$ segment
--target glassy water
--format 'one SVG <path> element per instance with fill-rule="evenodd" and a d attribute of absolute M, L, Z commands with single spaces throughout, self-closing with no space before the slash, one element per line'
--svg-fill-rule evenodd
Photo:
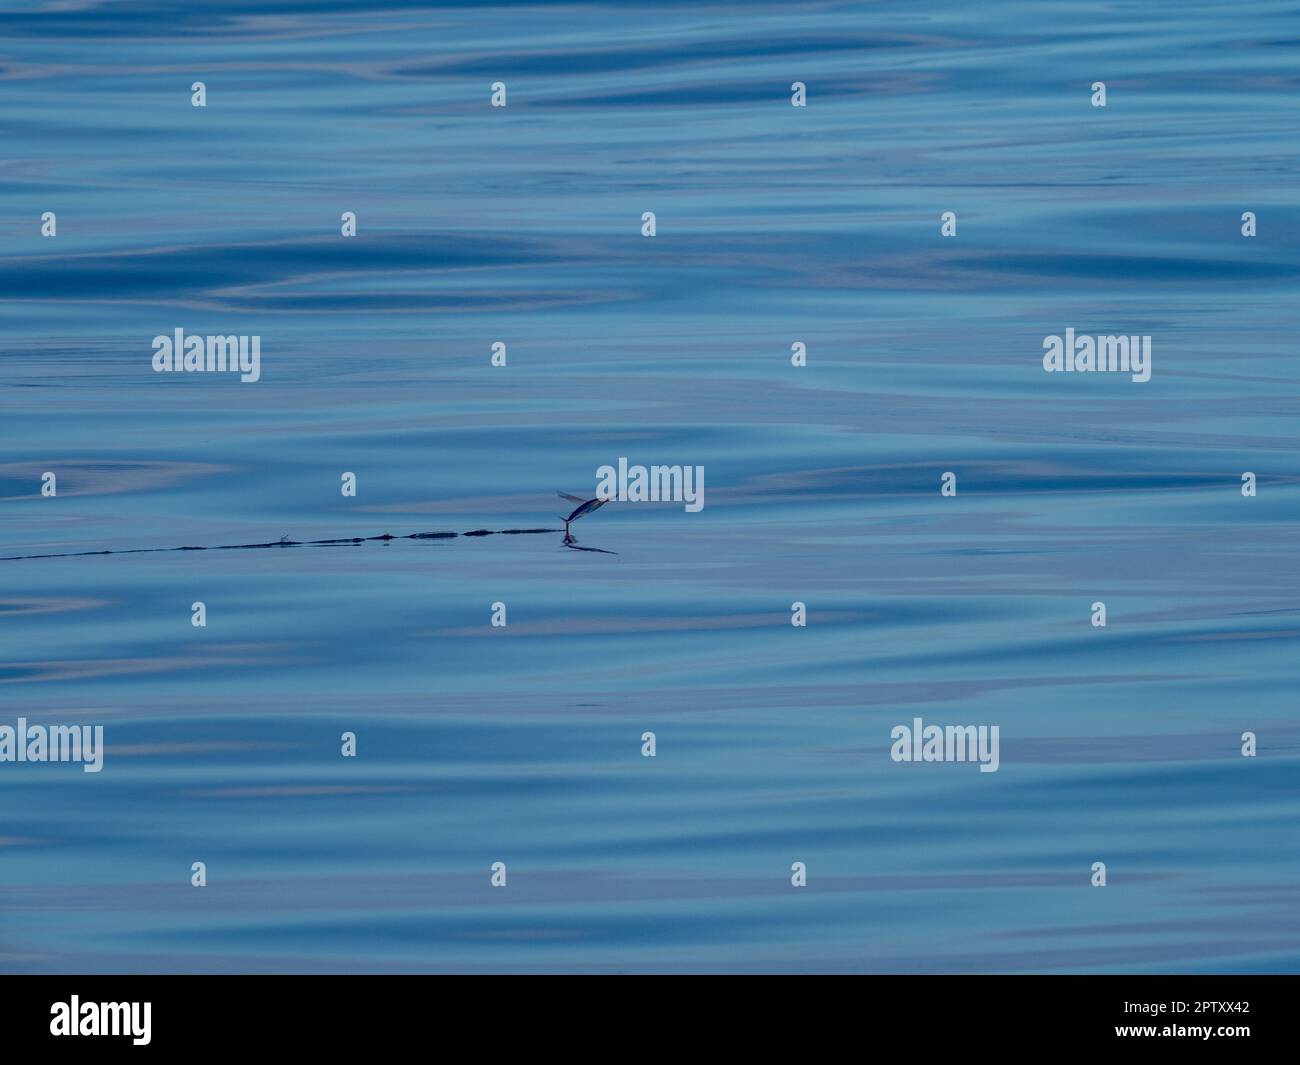
<path fill-rule="evenodd" d="M 12 971 L 1296 971 L 1300 966 L 1297 483 L 1300 15 L 1290 3 L 444 5 L 265 2 L 126 5 L 21 5 L 0 27 L 0 556 L 65 555 L 0 562 L 0 723 L 98 723 L 107 731 L 104 770 L 0 764 L 0 968 Z M 617 458 L 704 466 L 706 506 L 613 504 L 573 526 L 583 552 L 564 546 L 557 517 Z M 261 336 L 262 379 L 151 372 L 152 337 L 174 331 Z M 1153 378 L 1042 372 L 1042 338 L 1066 331 L 1152 335 Z M 890 729 L 914 720 L 1000 726 L 1001 768 L 891 762 Z M 118 551 L 484 530 L 496 535 L 221 551 Z M 940 237 L 941 212 L 957 213 L 958 236 Z M 358 758 L 340 757 L 342 732 L 357 734 Z M 506 82 L 508 107 L 489 106 L 492 82 Z M 190 887 L 192 862 L 207 863 L 208 887 Z"/>

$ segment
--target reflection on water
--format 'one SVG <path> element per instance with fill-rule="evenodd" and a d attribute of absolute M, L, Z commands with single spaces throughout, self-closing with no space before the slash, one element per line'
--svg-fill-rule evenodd
<path fill-rule="evenodd" d="M 1297 838 L 1297 362 L 1297 49 L 1287 5 L 992 4 L 655 6 L 601 12 L 548 5 L 377 8 L 249 2 L 191 5 L 165 25 L 127 4 L 38 5 L 4 19 L 0 106 L 11 134 L 0 216 L 0 688 L 4 718 L 105 725 L 105 768 L 0 765 L 0 968 L 14 970 L 1295 971 Z M 564 534 L 552 486 L 591 491 L 597 468 L 618 458 L 708 467 L 708 506 L 612 505 Z M 1001 769 L 891 762 L 889 729 L 913 720 L 1000 725 Z M 173 332 L 261 336 L 261 381 L 151 372 L 151 338 Z M 1042 373 L 1042 338 L 1065 331 L 1153 336 L 1153 378 Z M 509 107 L 488 106 L 494 80 L 509 84 Z M 507 889 L 488 886 L 493 861 L 509 865 Z M 1105 111 L 1087 104 L 1097 79 L 1109 82 Z M 207 862 L 209 887 L 188 886 L 194 860 Z M 1109 886 L 1089 887 L 1092 862 L 1107 862 Z M 58 238 L 39 236 L 44 211 L 58 213 Z M 791 82 L 808 85 L 808 107 L 789 106 Z M 790 887 L 792 862 L 807 863 L 808 888 Z M 357 213 L 357 237 L 338 236 L 342 212 Z M 1245 730 L 1258 734 L 1258 758 L 1239 756 Z"/>

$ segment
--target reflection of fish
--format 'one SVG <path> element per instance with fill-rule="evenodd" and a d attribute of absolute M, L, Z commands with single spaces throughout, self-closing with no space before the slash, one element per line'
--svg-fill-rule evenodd
<path fill-rule="evenodd" d="M 570 549 L 580 551 L 617 555 L 617 552 L 597 548 L 581 546 L 572 536 L 566 534 L 562 541 L 563 546 Z"/>
<path fill-rule="evenodd" d="M 578 496 L 561 492 L 557 494 L 563 499 L 581 504 L 567 517 L 560 516 L 565 524 L 566 537 L 568 536 L 570 523 L 590 513 L 604 505 L 608 500 L 596 498 L 585 500 Z"/>

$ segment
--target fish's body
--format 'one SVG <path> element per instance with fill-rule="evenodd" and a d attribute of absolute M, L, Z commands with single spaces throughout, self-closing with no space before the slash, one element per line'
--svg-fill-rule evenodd
<path fill-rule="evenodd" d="M 569 527 L 571 523 L 603 506 L 608 500 L 596 498 L 585 500 L 578 496 L 561 492 L 557 494 L 562 498 L 572 502 L 581 503 L 566 517 L 560 516 L 565 524 L 566 537 L 570 536 Z"/>

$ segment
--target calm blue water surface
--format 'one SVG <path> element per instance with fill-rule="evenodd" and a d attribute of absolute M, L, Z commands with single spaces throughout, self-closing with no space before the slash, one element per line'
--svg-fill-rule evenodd
<path fill-rule="evenodd" d="M 15 971 L 1297 971 L 1300 967 L 1300 568 L 1298 564 L 1300 11 L 1293 2 L 523 5 L 293 2 L 7 4 L 0 33 L 0 556 L 559 526 L 557 490 L 589 493 L 604 462 L 703 464 L 707 506 L 612 505 L 574 526 L 581 544 L 618 554 L 566 550 L 560 532 L 259 550 L 96 555 L 0 562 L 0 720 L 105 725 L 106 768 L 0 764 L 0 969 Z M 891 762 L 889 729 L 912 720 L 1000 725 L 1001 770 Z M 262 381 L 151 372 L 152 337 L 174 331 L 262 336 Z M 1065 331 L 1152 335 L 1153 379 L 1043 373 L 1042 338 Z M 339 757 L 341 732 L 357 733 L 359 758 Z M 487 624 L 494 601 L 509 605 L 505 630 Z M 942 472 L 958 473 L 958 497 L 939 496 Z M 488 885 L 492 862 L 507 862 L 508 887 Z M 1107 862 L 1108 887 L 1089 886 L 1092 862 Z M 808 107 L 790 107 L 791 82 L 807 83 Z M 357 213 L 358 237 L 340 237 L 341 212 Z M 793 861 L 808 863 L 808 888 L 790 886 Z M 945 210 L 958 213 L 958 237 L 939 237 Z M 496 80 L 508 84 L 508 108 L 488 106 Z M 43 471 L 58 473 L 58 497 L 39 495 Z M 1244 730 L 1258 733 L 1258 757 L 1240 757 Z M 1259 496 L 1242 498 L 1241 472 L 1258 474 Z M 808 627 L 789 625 L 792 602 L 808 604 Z M 207 862 L 209 886 L 189 886 L 195 860 Z"/>

